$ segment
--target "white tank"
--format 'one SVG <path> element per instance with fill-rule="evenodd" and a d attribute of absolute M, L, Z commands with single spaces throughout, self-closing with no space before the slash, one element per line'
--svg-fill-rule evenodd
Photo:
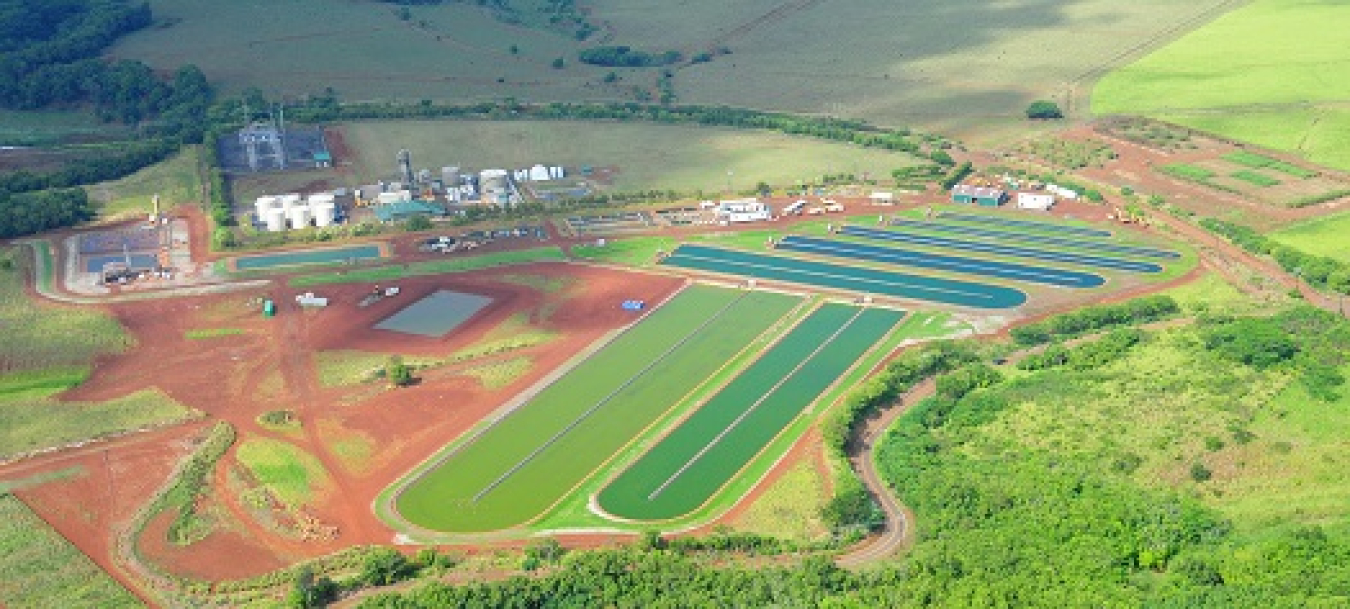
<path fill-rule="evenodd" d="M 383 205 L 405 200 L 402 194 L 395 192 L 385 192 L 378 195 L 376 199 L 377 204 Z"/>
<path fill-rule="evenodd" d="M 285 210 L 279 207 L 272 207 L 262 216 L 268 231 L 275 232 L 285 231 L 286 227 L 286 214 Z"/>
<path fill-rule="evenodd" d="M 290 225 L 294 229 L 304 228 L 310 225 L 311 214 L 308 206 L 299 205 L 291 208 L 287 215 L 290 221 Z"/>
<path fill-rule="evenodd" d="M 266 214 L 268 210 L 276 206 L 277 201 L 276 197 L 268 196 L 261 197 L 258 197 L 255 201 L 255 208 L 259 218 L 263 218 Z"/>
<path fill-rule="evenodd" d="M 532 181 L 546 181 L 552 178 L 548 168 L 539 164 L 537 164 L 529 169 L 529 176 Z"/>
<path fill-rule="evenodd" d="M 302 200 L 301 195 L 294 193 L 286 194 L 279 197 L 280 201 L 281 207 L 288 215 L 291 209 L 296 206 L 301 204 Z"/>
<path fill-rule="evenodd" d="M 335 222 L 336 212 L 336 205 L 332 201 L 327 202 L 320 202 L 310 207 L 315 226 L 320 227 L 329 226 Z"/>

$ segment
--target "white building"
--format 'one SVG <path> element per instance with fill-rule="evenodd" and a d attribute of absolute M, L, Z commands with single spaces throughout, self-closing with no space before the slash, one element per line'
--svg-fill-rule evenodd
<path fill-rule="evenodd" d="M 893 205 L 895 200 L 893 192 L 874 192 L 869 195 L 870 202 L 875 205 Z"/>
<path fill-rule="evenodd" d="M 715 212 L 718 220 L 725 223 L 751 222 L 769 220 L 771 216 L 771 212 L 767 206 L 756 198 L 746 198 L 748 199 L 726 200 L 720 201 Z"/>
<path fill-rule="evenodd" d="M 1048 210 L 1052 207 L 1055 201 L 1055 196 L 1050 194 L 1030 193 L 1018 193 L 1016 197 L 1016 206 L 1021 209 Z"/>

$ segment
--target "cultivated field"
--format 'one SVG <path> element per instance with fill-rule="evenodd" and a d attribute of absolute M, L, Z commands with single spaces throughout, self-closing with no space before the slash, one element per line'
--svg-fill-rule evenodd
<path fill-rule="evenodd" d="M 463 166 L 467 168 L 526 167 L 539 163 L 563 165 L 572 169 L 582 166 L 617 167 L 614 187 L 618 190 L 673 189 L 682 192 L 697 190 L 722 193 L 729 184 L 736 191 L 752 189 L 760 180 L 772 184 L 795 184 L 805 180 L 815 182 L 824 174 L 852 173 L 856 175 L 889 176 L 892 170 L 916 164 L 916 160 L 907 154 L 766 132 L 686 126 L 565 121 L 504 121 L 500 122 L 428 121 L 371 122 L 346 123 L 342 128 L 348 148 L 356 152 L 354 172 L 358 180 L 370 181 L 396 173 L 395 155 L 401 147 L 409 149 L 416 167 Z"/>
<path fill-rule="evenodd" d="M 9 607 L 69 607 L 73 608 L 140 607 L 145 605 L 100 569 L 87 557 L 39 518 L 30 508 L 12 495 L 0 493 L 0 602 Z"/>
<path fill-rule="evenodd" d="M 1337 106 L 1350 95 L 1350 72 L 1342 29 L 1343 7 L 1337 3 L 1304 2 L 1299 0 L 1255 0 L 1132 64 L 1104 77 L 1093 92 L 1092 109 L 1095 113 L 1142 113 L 1233 138 L 1300 154 L 1311 161 L 1350 170 L 1350 112 Z"/>
<path fill-rule="evenodd" d="M 689 513 L 705 503 L 810 404 L 899 322 L 904 313 L 885 309 L 862 309 L 833 303 L 815 311 L 614 480 L 597 496 L 600 507 L 610 514 L 626 519 L 652 521 L 672 519 Z"/>
<path fill-rule="evenodd" d="M 800 302 L 796 297 L 764 292 L 748 292 L 693 286 L 603 348 L 522 406 L 405 487 L 396 498 L 399 514 L 417 526 L 432 530 L 459 532 L 493 531 L 519 525 L 542 513 L 617 451 Z"/>
<path fill-rule="evenodd" d="M 832 3 L 755 0 L 730 4 L 708 0 L 679 4 L 602 0 L 586 6 L 593 20 L 608 27 L 584 44 L 549 31 L 504 25 L 469 3 L 411 7 L 408 21 L 398 18 L 396 7 L 378 3 L 339 3 L 305 0 L 278 5 L 209 3 L 202 0 L 155 0 L 152 10 L 168 27 L 147 29 L 118 43 L 110 53 L 167 68 L 192 62 L 234 92 L 249 86 L 296 96 L 332 87 L 347 99 L 499 99 L 506 96 L 527 100 L 633 99 L 635 87 L 653 90 L 655 70 L 620 69 L 618 83 L 601 82 L 610 69 L 578 63 L 575 51 L 599 41 L 654 50 L 680 49 L 688 57 L 725 46 L 732 53 L 676 70 L 675 89 L 681 101 L 828 113 L 865 118 L 887 124 L 961 128 L 992 120 L 1015 124 L 1029 100 L 1085 93 L 1094 75 L 1137 50 L 1168 39 L 1212 16 L 1225 1 L 1153 0 L 1125 5 L 1109 0 L 1077 0 L 1067 3 L 990 6 L 977 0 L 937 4 L 916 1 Z M 564 68 L 550 67 L 561 56 Z"/>

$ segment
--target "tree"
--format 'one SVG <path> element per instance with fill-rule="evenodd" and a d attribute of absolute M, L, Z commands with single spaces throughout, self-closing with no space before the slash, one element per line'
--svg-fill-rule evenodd
<path fill-rule="evenodd" d="M 1026 114 L 1029 119 L 1038 120 L 1058 119 L 1063 118 L 1063 113 L 1057 104 L 1052 101 L 1044 100 L 1038 100 L 1030 104 L 1026 110 Z"/>
<path fill-rule="evenodd" d="M 427 230 L 434 228 L 432 221 L 425 215 L 418 214 L 410 217 L 405 223 L 405 229 L 409 232 L 415 232 Z"/>
<path fill-rule="evenodd" d="M 383 547 L 373 550 L 366 558 L 362 566 L 361 579 L 369 585 L 379 586 L 392 584 L 406 578 L 412 570 L 408 561 L 401 553 L 391 548 Z"/>
<path fill-rule="evenodd" d="M 397 355 L 390 355 L 386 363 L 385 372 L 386 378 L 391 386 L 398 387 L 404 387 L 410 385 L 413 379 L 411 369 L 403 360 L 401 356 Z"/>

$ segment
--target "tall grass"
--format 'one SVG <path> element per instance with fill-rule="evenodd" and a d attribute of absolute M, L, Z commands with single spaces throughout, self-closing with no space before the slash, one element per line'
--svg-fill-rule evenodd
<path fill-rule="evenodd" d="M 15 496 L 0 494 L 0 604 L 10 607 L 115 608 L 145 606 L 141 602 L 53 529 Z"/>

